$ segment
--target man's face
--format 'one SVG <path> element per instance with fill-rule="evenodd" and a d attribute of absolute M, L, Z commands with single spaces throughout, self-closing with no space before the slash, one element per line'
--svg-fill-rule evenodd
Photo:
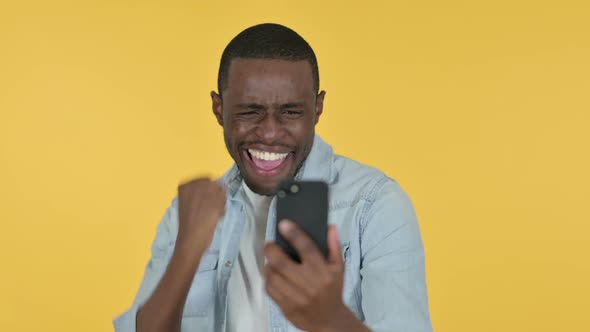
<path fill-rule="evenodd" d="M 213 109 L 219 124 L 223 126 L 225 143 L 230 154 L 238 166 L 242 176 L 249 187 L 259 194 L 272 195 L 281 181 L 293 178 L 299 168 L 311 150 L 316 125 L 322 112 L 325 91 L 316 96 L 315 92 L 310 64 L 306 61 L 293 61 L 269 59 L 233 59 L 230 65 L 226 87 L 221 97 L 212 91 Z"/>

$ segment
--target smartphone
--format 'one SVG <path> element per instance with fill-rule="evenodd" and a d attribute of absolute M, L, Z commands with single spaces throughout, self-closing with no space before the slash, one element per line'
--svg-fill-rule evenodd
<path fill-rule="evenodd" d="M 278 230 L 278 225 L 282 219 L 289 219 L 299 226 L 312 240 L 317 246 L 321 253 L 327 258 L 328 254 L 327 239 L 328 217 L 328 197 L 329 193 L 328 186 L 325 182 L 317 181 L 289 181 L 281 183 L 277 191 L 277 195 L 276 212 L 277 222 L 275 231 L 276 235 L 276 243 L 294 260 L 300 263 L 301 261 L 296 251 L 281 235 Z"/>

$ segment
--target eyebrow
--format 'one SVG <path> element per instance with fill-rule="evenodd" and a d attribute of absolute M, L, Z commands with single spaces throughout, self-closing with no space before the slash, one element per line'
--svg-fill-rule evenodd
<path fill-rule="evenodd" d="M 242 109 L 263 109 L 265 108 L 263 105 L 254 103 L 239 103 L 241 104 L 237 104 L 236 107 Z"/>
<path fill-rule="evenodd" d="M 286 108 L 297 108 L 305 106 L 305 103 L 303 102 L 291 102 L 287 103 L 279 105 L 279 107 L 283 109 Z"/>
<path fill-rule="evenodd" d="M 240 103 L 235 105 L 237 108 L 244 109 L 264 109 L 267 108 L 263 105 L 255 103 Z M 289 108 L 295 108 L 304 107 L 306 103 L 302 102 L 287 102 L 289 103 L 280 104 L 279 103 L 278 108 L 282 109 Z"/>

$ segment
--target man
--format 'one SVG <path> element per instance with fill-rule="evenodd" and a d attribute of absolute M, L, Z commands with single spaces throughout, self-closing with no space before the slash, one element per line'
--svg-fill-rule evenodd
<path fill-rule="evenodd" d="M 316 57 L 308 43 L 295 32 L 281 25 L 261 24 L 244 30 L 228 44 L 221 58 L 218 80 L 218 93 L 211 93 L 214 116 L 223 128 L 226 147 L 236 164 L 218 181 L 197 179 L 179 186 L 178 194 L 160 223 L 142 283 L 132 307 L 114 321 L 116 331 L 286 331 L 431 331 L 424 271 L 424 254 L 418 226 L 411 203 L 398 184 L 377 170 L 334 154 L 331 147 L 314 133 L 323 110 L 325 91 L 319 91 L 319 75 Z M 280 232 L 298 252 L 302 260 L 300 264 L 293 261 L 273 242 L 276 223 L 274 194 L 278 184 L 285 179 L 326 181 L 330 187 L 328 244 L 329 254 L 326 260 L 307 236 L 290 221 L 279 221 Z"/>

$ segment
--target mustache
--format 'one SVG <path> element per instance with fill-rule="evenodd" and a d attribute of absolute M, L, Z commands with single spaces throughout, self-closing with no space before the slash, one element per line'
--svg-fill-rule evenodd
<path fill-rule="evenodd" d="M 291 150 L 295 150 L 296 146 L 277 140 L 278 141 L 268 142 L 260 140 L 253 140 L 249 141 L 242 142 L 239 147 L 241 148 L 245 146 L 258 145 L 268 146 L 279 147 L 283 147 L 287 148 Z"/>

